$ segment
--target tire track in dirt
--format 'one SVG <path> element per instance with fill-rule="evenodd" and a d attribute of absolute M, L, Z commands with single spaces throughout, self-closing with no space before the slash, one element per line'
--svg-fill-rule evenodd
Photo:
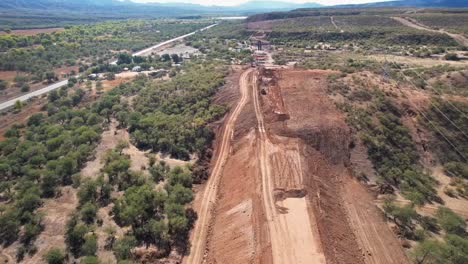
<path fill-rule="evenodd" d="M 191 235 L 192 237 L 192 243 L 189 254 L 183 259 L 183 263 L 192 264 L 203 263 L 205 259 L 207 251 L 207 238 L 213 216 L 213 211 L 215 207 L 219 183 L 224 165 L 230 152 L 232 137 L 236 121 L 240 113 L 248 101 L 248 78 L 253 69 L 249 69 L 241 75 L 240 82 L 241 98 L 233 112 L 227 117 L 222 134 L 222 139 L 217 158 L 211 174 L 208 180 L 203 193 L 199 210 L 197 211 L 198 217 Z"/>
<path fill-rule="evenodd" d="M 267 221 L 272 253 L 273 263 L 277 263 L 281 264 L 286 263 L 326 263 L 319 239 L 313 236 L 318 232 L 313 232 L 307 202 L 305 197 L 290 198 L 286 197 L 282 199 L 274 193 L 282 190 L 276 189 L 275 182 L 276 178 L 284 176 L 277 171 L 273 171 L 275 167 L 271 158 L 276 154 L 284 156 L 286 160 L 286 165 L 292 172 L 297 167 L 295 175 L 290 175 L 294 187 L 303 187 L 301 163 L 301 158 L 297 150 L 296 161 L 289 160 L 287 154 L 288 149 L 281 149 L 282 143 L 276 144 L 270 141 L 266 132 L 264 120 L 258 97 L 257 80 L 257 75 L 253 76 L 253 89 L 252 93 L 255 112 L 257 119 L 259 142 L 259 159 L 262 187 L 263 202 Z"/>
<path fill-rule="evenodd" d="M 449 36 L 459 43 L 463 45 L 468 46 L 468 39 L 460 34 L 456 34 L 448 32 L 442 29 L 437 30 L 429 27 L 425 25 L 420 22 L 413 19 L 410 20 L 410 19 L 402 17 L 393 17 L 391 18 L 395 20 L 406 26 L 420 30 L 423 30 L 436 33 L 441 33 L 445 34 Z"/>

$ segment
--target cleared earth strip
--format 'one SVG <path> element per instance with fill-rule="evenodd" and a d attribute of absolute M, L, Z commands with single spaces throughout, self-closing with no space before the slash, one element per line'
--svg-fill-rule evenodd
<path fill-rule="evenodd" d="M 206 185 L 204 191 L 201 195 L 202 197 L 200 207 L 198 211 L 198 219 L 195 224 L 192 234 L 192 245 L 188 256 L 184 258 L 183 263 L 191 264 L 202 263 L 206 256 L 207 237 L 212 217 L 213 217 L 212 212 L 215 206 L 219 183 L 224 165 L 230 152 L 231 144 L 231 139 L 237 118 L 248 101 L 248 80 L 249 74 L 253 71 L 250 69 L 241 74 L 240 83 L 241 98 L 232 113 L 226 118 L 224 129 L 221 135 L 222 139 L 219 150 L 218 157 L 215 162 L 212 172 Z"/>

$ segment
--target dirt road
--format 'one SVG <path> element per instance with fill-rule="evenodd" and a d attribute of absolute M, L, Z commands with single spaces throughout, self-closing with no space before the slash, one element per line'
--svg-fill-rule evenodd
<path fill-rule="evenodd" d="M 273 263 L 326 263 L 316 227 L 313 215 L 309 215 L 308 205 L 303 188 L 303 171 L 298 143 L 296 148 L 291 148 L 291 144 L 271 143 L 266 130 L 263 116 L 258 97 L 259 92 L 256 86 L 257 80 L 255 75 L 253 79 L 254 88 L 252 92 L 258 128 L 260 154 L 259 158 L 264 208 L 267 220 Z"/>
<path fill-rule="evenodd" d="M 202 194 L 200 194 L 203 198 L 199 208 L 197 211 L 198 217 L 191 235 L 192 237 L 192 243 L 189 255 L 184 258 L 183 262 L 189 264 L 203 263 L 205 256 L 207 241 L 207 236 L 212 216 L 213 216 L 212 211 L 216 202 L 219 182 L 224 165 L 230 152 L 233 132 L 236 121 L 240 113 L 247 102 L 248 98 L 248 78 L 253 69 L 249 69 L 241 75 L 240 82 L 241 98 L 234 110 L 227 118 L 223 131 L 221 135 L 222 139 L 218 152 L 216 154 L 217 158 L 211 174 Z"/>
<path fill-rule="evenodd" d="M 446 34 L 453 38 L 454 40 L 463 45 L 468 46 L 468 39 L 460 34 L 456 34 L 448 32 L 442 29 L 436 30 L 429 27 L 413 19 L 411 19 L 400 17 L 391 17 L 395 20 L 401 23 L 406 26 L 414 28 L 420 30 L 424 30 L 436 33 L 441 33 Z"/>
<path fill-rule="evenodd" d="M 339 28 L 336 23 L 333 16 L 331 16 L 330 19 L 333 26 L 337 29 L 339 29 Z"/>

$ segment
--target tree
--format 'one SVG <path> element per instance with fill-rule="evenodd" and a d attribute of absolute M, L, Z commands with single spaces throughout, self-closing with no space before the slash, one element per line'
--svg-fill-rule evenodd
<path fill-rule="evenodd" d="M 15 107 L 14 105 L 15 110 L 19 110 L 18 111 L 22 109 L 23 107 L 23 103 L 19 100 L 18 99 L 15 103 Z"/>
<path fill-rule="evenodd" d="M 24 92 L 29 92 L 30 88 L 30 86 L 26 83 L 22 85 L 20 89 L 21 92 L 26 93 Z"/>
<path fill-rule="evenodd" d="M 163 220 L 157 221 L 153 219 L 146 225 L 146 229 L 150 238 L 151 242 L 157 246 L 162 249 L 168 249 L 169 237 L 168 231 L 169 231 L 168 227 L 165 221 Z"/>
<path fill-rule="evenodd" d="M 460 59 L 456 53 L 447 53 L 444 58 L 447 60 L 456 61 L 460 60 Z"/>
<path fill-rule="evenodd" d="M 96 90 L 99 94 L 102 93 L 103 89 L 103 85 L 101 81 L 97 81 L 96 84 Z"/>
<path fill-rule="evenodd" d="M 121 239 L 117 240 L 113 248 L 115 254 L 118 260 L 123 260 L 130 259 L 131 257 L 131 250 L 137 246 L 137 241 L 134 236 L 130 236 L 128 235 L 126 236 L 125 236 Z"/>
<path fill-rule="evenodd" d="M 122 155 L 122 151 L 127 148 L 129 147 L 129 145 L 128 141 L 124 140 L 120 140 L 117 145 L 116 147 L 116 151 L 120 154 L 118 155 Z"/>
<path fill-rule="evenodd" d="M 96 253 L 98 246 L 97 236 L 94 234 L 90 234 L 92 235 L 88 235 L 85 237 L 85 241 L 81 249 L 81 255 L 88 256 L 94 256 Z"/>
<path fill-rule="evenodd" d="M 171 190 L 169 196 L 169 201 L 173 202 L 174 203 L 181 204 L 183 205 L 189 203 L 193 200 L 193 191 L 190 189 L 183 186 L 179 184 L 178 184 L 171 188 Z"/>
<path fill-rule="evenodd" d="M 416 247 L 412 253 L 411 253 L 416 263 L 421 264 L 435 264 L 446 263 L 443 254 L 446 245 L 442 242 L 434 240 L 426 240 L 421 243 Z"/>
<path fill-rule="evenodd" d="M 180 55 L 174 54 L 172 54 L 171 57 L 173 62 L 176 64 L 180 63 L 182 60 L 179 56 Z"/>
<path fill-rule="evenodd" d="M 3 80 L 0 80 L 0 90 L 6 90 L 4 89 L 8 88 L 9 85 L 7 81 Z"/>
<path fill-rule="evenodd" d="M 126 53 L 120 53 L 118 56 L 117 64 L 119 65 L 122 64 L 131 64 L 132 62 L 132 56 L 130 54 Z"/>
<path fill-rule="evenodd" d="M 83 205 L 89 202 L 93 202 L 97 200 L 97 185 L 95 181 L 89 180 L 81 184 L 80 190 L 78 192 L 78 196 L 80 204 Z"/>
<path fill-rule="evenodd" d="M 98 208 L 97 207 L 94 203 L 90 202 L 88 202 L 82 207 L 81 212 L 81 218 L 85 223 L 89 224 L 93 223 L 96 217 L 97 212 Z"/>
<path fill-rule="evenodd" d="M 45 116 L 41 113 L 37 113 L 35 114 L 34 114 L 28 119 L 27 124 L 29 126 L 37 126 L 41 125 L 41 124 L 45 118 Z"/>
<path fill-rule="evenodd" d="M 44 260 L 49 264 L 61 264 L 65 263 L 65 256 L 61 249 L 57 248 L 53 248 L 49 250 L 44 257 Z"/>
<path fill-rule="evenodd" d="M 120 225 L 131 225 L 134 230 L 146 224 L 150 219 L 161 219 L 163 215 L 163 209 L 166 198 L 165 193 L 154 191 L 150 185 L 144 185 L 142 186 L 136 186 L 128 188 L 123 197 L 117 201 L 114 207 L 114 214 L 117 221 Z"/>
<path fill-rule="evenodd" d="M 127 156 L 118 154 L 114 151 L 110 151 L 107 156 L 105 160 L 104 172 L 107 173 L 110 182 L 113 183 L 117 182 L 122 175 L 128 174 L 128 171 L 131 165 L 131 161 Z"/>
<path fill-rule="evenodd" d="M 56 73 L 49 71 L 51 72 L 46 72 L 45 77 L 48 81 L 48 82 L 52 82 L 57 80 L 58 79 L 55 74 Z"/>
<path fill-rule="evenodd" d="M 24 214 L 26 212 L 32 212 L 42 204 L 41 200 L 38 194 L 34 192 L 28 192 L 24 194 L 23 194 L 21 198 L 16 202 L 16 206 L 15 206 L 18 210 Z"/>
<path fill-rule="evenodd" d="M 5 245 L 9 245 L 10 244 L 16 240 L 18 236 L 20 225 L 18 214 L 18 212 L 12 208 L 8 207 L 4 208 L 3 209 L 3 210 L 0 214 L 0 243 Z"/>
<path fill-rule="evenodd" d="M 78 224 L 78 220 L 76 216 L 73 216 L 67 224 L 66 234 L 66 238 L 65 241 L 70 251 L 75 256 L 79 256 L 82 247 L 85 242 L 85 236 L 88 232 L 88 228 L 84 225 L 82 224 Z"/>
<path fill-rule="evenodd" d="M 133 58 L 133 62 L 138 64 L 141 63 L 145 62 L 146 61 L 144 57 L 140 56 L 134 56 Z"/>
<path fill-rule="evenodd" d="M 411 205 L 407 205 L 402 207 L 397 206 L 391 201 L 386 201 L 384 205 L 384 211 L 393 221 L 400 229 L 404 234 L 406 236 L 412 236 L 414 231 L 414 225 L 413 221 L 418 217 L 417 213 Z"/>
<path fill-rule="evenodd" d="M 81 259 L 80 264 L 99 264 L 101 263 L 97 257 L 95 256 L 86 256 Z"/>
<path fill-rule="evenodd" d="M 57 101 L 60 97 L 57 91 L 58 90 L 53 90 L 49 93 L 48 98 L 49 102 L 53 102 Z"/>
<path fill-rule="evenodd" d="M 437 219 L 440 224 L 441 227 L 448 233 L 452 234 L 463 235 L 465 232 L 466 227 L 466 223 L 464 219 L 459 216 L 450 209 L 446 207 L 439 207 L 436 214 Z"/>
<path fill-rule="evenodd" d="M 106 80 L 110 81 L 115 80 L 116 76 L 115 73 L 111 72 L 110 72 L 106 74 Z"/>
<path fill-rule="evenodd" d="M 161 60 L 164 62 L 167 62 L 171 60 L 171 56 L 168 54 L 164 54 L 161 56 Z"/>
<path fill-rule="evenodd" d="M 168 172 L 170 170 L 167 165 L 163 164 L 160 163 L 155 166 L 151 165 L 152 162 L 151 158 L 154 158 L 154 156 L 151 156 L 150 158 L 150 166 L 149 171 L 154 181 L 157 183 L 165 179 Z"/>

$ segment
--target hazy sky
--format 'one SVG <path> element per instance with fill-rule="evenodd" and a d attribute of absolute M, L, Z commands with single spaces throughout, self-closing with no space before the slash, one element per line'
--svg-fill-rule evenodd
<path fill-rule="evenodd" d="M 236 5 L 250 1 L 248 0 L 132 0 L 135 2 L 184 2 L 197 4 L 208 5 L 217 5 L 221 6 Z M 278 0 L 276 1 L 289 2 L 300 3 L 313 2 L 325 5 L 349 4 L 357 4 L 373 2 L 378 2 L 387 1 L 389 0 L 308 0 Z"/>

